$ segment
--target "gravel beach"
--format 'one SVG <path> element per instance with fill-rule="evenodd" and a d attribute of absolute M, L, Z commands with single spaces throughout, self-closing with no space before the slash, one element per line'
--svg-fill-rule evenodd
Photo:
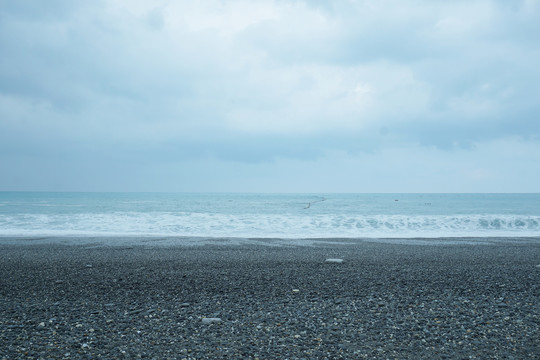
<path fill-rule="evenodd" d="M 499 242 L 487 245 L 453 244 L 430 246 L 354 241 L 343 243 L 330 241 L 313 246 L 222 245 L 155 247 L 148 246 L 0 245 L 0 359 L 92 359 L 96 358 L 199 359 L 485 359 L 540 359 L 540 242 Z"/>

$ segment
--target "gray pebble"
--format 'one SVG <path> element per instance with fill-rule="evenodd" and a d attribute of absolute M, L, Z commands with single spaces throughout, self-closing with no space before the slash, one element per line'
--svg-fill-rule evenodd
<path fill-rule="evenodd" d="M 204 318 L 202 319 L 202 323 L 206 324 L 217 323 L 221 323 L 222 321 L 222 319 L 220 318 L 213 317 L 209 318 Z"/>

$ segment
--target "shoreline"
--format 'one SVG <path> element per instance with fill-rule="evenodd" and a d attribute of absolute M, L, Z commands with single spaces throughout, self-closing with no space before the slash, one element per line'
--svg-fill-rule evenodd
<path fill-rule="evenodd" d="M 277 238 L 255 237 L 248 238 L 236 237 L 157 236 L 153 235 L 143 236 L 108 236 L 104 235 L 92 236 L 16 236 L 0 235 L 0 245 L 51 245 L 117 247 L 131 246 L 161 247 L 194 246 L 262 246 L 280 247 L 299 246 L 307 247 L 332 245 L 341 246 L 353 246 L 363 243 L 381 243 L 407 245 L 423 245 L 430 246 L 453 245 L 478 245 L 513 244 L 540 244 L 540 236 L 522 236 L 510 237 L 506 236 L 494 237 L 460 237 L 448 237 L 378 238 L 351 238 L 347 237 L 309 238 Z"/>
<path fill-rule="evenodd" d="M 461 243 L 444 246 L 411 246 L 402 244 L 357 241 L 349 244 L 320 243 L 316 246 L 219 245 L 193 246 L 97 246 L 54 244 L 20 245 L 0 244 L 0 359 L 45 358 L 167 358 L 175 359 L 254 358 L 322 359 L 401 358 L 422 359 L 445 358 L 535 358 L 540 347 L 540 242 L 497 242 L 479 246 Z M 344 259 L 343 263 L 325 263 L 327 258 Z M 214 323 L 206 319 L 222 319 Z"/>

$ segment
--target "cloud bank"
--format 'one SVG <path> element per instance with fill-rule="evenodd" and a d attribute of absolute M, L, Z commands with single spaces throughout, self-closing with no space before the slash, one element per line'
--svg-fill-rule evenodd
<path fill-rule="evenodd" d="M 375 192 L 412 191 L 539 191 L 540 159 L 540 42 L 540 3 L 536 1 L 361 1 L 201 1 L 52 1 L 0 2 L 0 170 L 6 175 L 0 182 L 0 190 L 290 191 Z"/>

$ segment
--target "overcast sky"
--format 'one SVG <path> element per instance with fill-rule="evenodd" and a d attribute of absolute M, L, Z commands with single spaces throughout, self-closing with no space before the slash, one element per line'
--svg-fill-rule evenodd
<path fill-rule="evenodd" d="M 105 191 L 387 192 L 540 192 L 540 0 L 412 0 L 300 1 L 274 0 L 246 1 L 204 1 L 78 0 L 20 1 L 0 0 L 0 190 Z"/>

